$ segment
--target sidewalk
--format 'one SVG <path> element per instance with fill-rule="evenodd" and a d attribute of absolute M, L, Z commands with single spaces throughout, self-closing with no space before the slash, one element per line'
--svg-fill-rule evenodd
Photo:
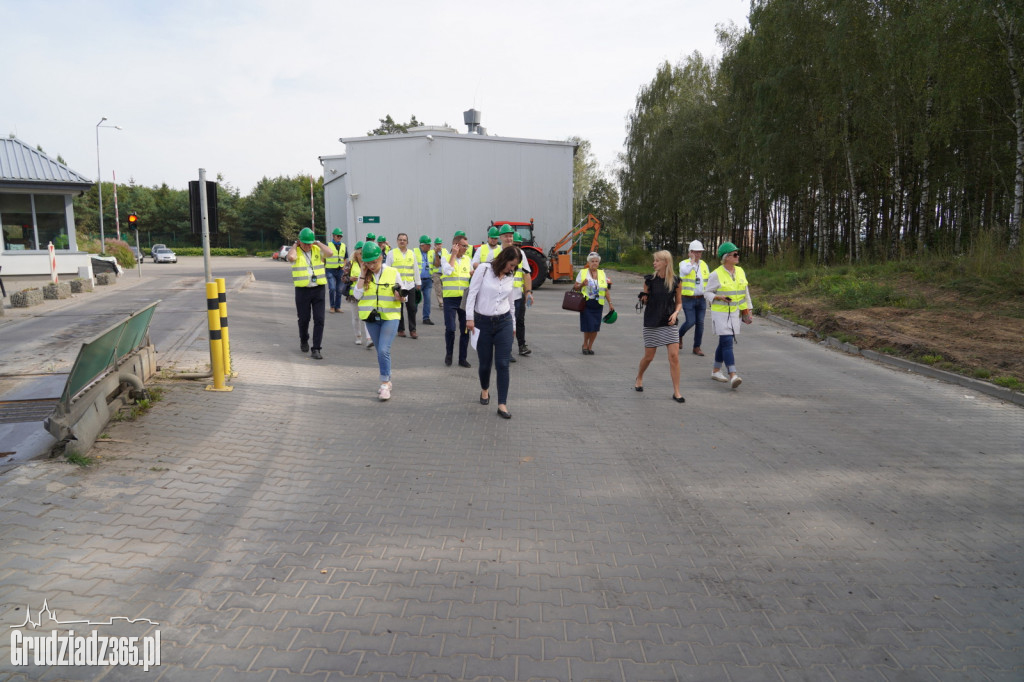
<path fill-rule="evenodd" d="M 163 661 L 151 676 L 161 680 L 415 679 L 572 680 L 1017 680 L 1024 672 L 1023 510 L 1024 423 L 1019 407 L 818 347 L 760 319 L 744 330 L 736 353 L 745 383 L 736 392 L 709 380 L 711 357 L 682 356 L 684 406 L 673 403 L 664 352 L 660 350 L 639 394 L 631 389 L 641 349 L 630 281 L 612 291 L 620 322 L 603 326 L 592 356 L 582 356 L 576 315 L 559 309 L 564 286 L 541 288 L 527 318 L 532 355 L 513 365 L 509 422 L 479 404 L 475 353 L 469 369 L 443 367 L 443 326 L 420 327 L 420 340 L 396 339 L 393 400 L 379 403 L 375 353 L 353 344 L 349 314 L 328 314 L 323 363 L 299 353 L 290 286 L 258 280 L 231 298 L 229 311 L 235 378 L 232 393 L 206 392 L 204 383 L 160 381 L 166 397 L 138 421 L 112 424 L 89 470 L 51 461 L 29 463 L 0 477 L 0 612 L 10 626 L 44 603 L 70 618 L 141 617 L 156 621 L 133 634 L 162 633 Z M 14 669 L 9 679 L 138 679 L 132 668 Z M 10 671 L 5 643 L 0 646 L 0 670 Z M 704 350 L 716 345 L 708 323 Z"/>

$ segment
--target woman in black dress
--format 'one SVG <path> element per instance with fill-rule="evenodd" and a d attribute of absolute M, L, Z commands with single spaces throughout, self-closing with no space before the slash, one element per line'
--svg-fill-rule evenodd
<path fill-rule="evenodd" d="M 645 351 L 640 363 L 635 385 L 635 391 L 643 391 L 643 375 L 655 357 L 657 347 L 666 347 L 668 353 L 670 372 L 673 388 L 673 400 L 679 403 L 686 402 L 679 389 L 680 371 L 678 356 L 678 338 L 677 319 L 682 307 L 680 283 L 675 276 L 670 251 L 663 250 L 655 253 L 653 263 L 654 273 L 645 277 L 644 289 L 641 298 L 645 303 L 643 335 Z"/>

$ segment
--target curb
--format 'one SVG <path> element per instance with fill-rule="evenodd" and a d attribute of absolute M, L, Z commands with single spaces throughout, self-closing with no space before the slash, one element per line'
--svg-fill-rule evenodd
<path fill-rule="evenodd" d="M 834 337 L 826 337 L 818 344 L 850 354 L 860 356 L 893 367 L 964 387 L 1015 404 L 1024 406 L 1024 393 L 1016 391 L 954 373 L 934 368 L 930 366 L 865 349 L 841 341 Z M 778 325 L 815 338 L 822 338 L 817 332 L 804 326 L 797 324 L 771 313 L 764 313 L 764 318 Z"/>

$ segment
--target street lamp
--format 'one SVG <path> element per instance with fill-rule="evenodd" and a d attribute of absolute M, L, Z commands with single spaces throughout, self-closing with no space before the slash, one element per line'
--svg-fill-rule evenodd
<path fill-rule="evenodd" d="M 99 217 L 101 254 L 105 254 L 105 247 L 103 217 L 102 192 L 102 178 L 100 164 L 99 131 L 100 128 L 114 128 L 118 130 L 123 129 L 119 126 L 111 125 L 101 125 L 108 119 L 104 116 L 96 125 L 97 172 L 98 178 Z"/>

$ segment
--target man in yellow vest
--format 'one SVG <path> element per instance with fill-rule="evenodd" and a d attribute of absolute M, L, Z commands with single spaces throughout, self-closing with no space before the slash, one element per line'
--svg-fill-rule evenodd
<path fill-rule="evenodd" d="M 421 235 L 416 256 L 416 268 L 420 275 L 422 312 L 422 324 L 427 325 L 435 325 L 430 319 L 430 298 L 433 288 L 432 266 L 433 256 L 430 237 L 426 235 Z"/>
<path fill-rule="evenodd" d="M 452 250 L 445 261 L 436 256 L 435 260 L 440 260 L 442 293 L 445 324 L 445 335 L 446 347 L 445 366 L 452 366 L 454 343 L 457 327 L 459 336 L 459 366 L 467 368 L 472 367 L 467 358 L 469 339 L 466 326 L 466 312 L 460 306 L 470 281 L 471 271 L 471 258 L 467 252 L 469 247 L 465 233 L 458 230 L 453 238 Z"/>
<path fill-rule="evenodd" d="M 295 288 L 295 300 L 297 312 L 301 351 L 305 353 L 312 349 L 311 358 L 319 360 L 323 358 L 321 352 L 325 313 L 325 292 L 327 280 L 325 265 L 331 250 L 329 246 L 318 241 L 310 228 L 303 228 L 286 258 L 292 265 L 292 275 Z M 309 324 L 311 316 L 313 320 L 312 346 L 309 342 Z"/>
<path fill-rule="evenodd" d="M 496 226 L 491 226 L 488 231 L 487 238 L 487 242 L 481 245 L 474 253 L 472 259 L 472 268 L 474 272 L 481 263 L 490 263 L 501 249 L 499 245 L 499 228 Z"/>
<path fill-rule="evenodd" d="M 418 338 L 415 319 L 417 308 L 417 292 L 422 290 L 420 271 L 417 266 L 419 250 L 408 249 L 408 235 L 400 232 L 397 236 L 397 248 L 391 249 L 386 255 L 385 264 L 396 269 L 402 277 L 402 286 L 406 300 L 402 308 L 402 313 L 397 333 L 398 337 L 406 337 L 405 330 L 407 323 L 409 329 L 410 337 L 414 339 Z"/>
<path fill-rule="evenodd" d="M 704 289 L 708 281 L 710 273 L 707 264 L 702 259 L 704 248 L 700 240 L 694 240 L 689 245 L 689 258 L 680 262 L 679 267 L 679 273 L 683 311 L 685 315 L 685 321 L 679 330 L 679 349 L 683 347 L 683 337 L 690 328 L 695 328 L 692 351 L 694 355 L 704 356 L 701 348 L 707 304 L 704 295 Z"/>
<path fill-rule="evenodd" d="M 326 262 L 326 270 L 328 282 L 330 310 L 333 314 L 343 312 L 341 308 L 342 299 L 347 289 L 346 274 L 349 263 L 346 246 L 342 241 L 343 233 L 340 228 L 335 228 L 332 233 L 332 240 L 328 244 L 332 252 Z"/>

